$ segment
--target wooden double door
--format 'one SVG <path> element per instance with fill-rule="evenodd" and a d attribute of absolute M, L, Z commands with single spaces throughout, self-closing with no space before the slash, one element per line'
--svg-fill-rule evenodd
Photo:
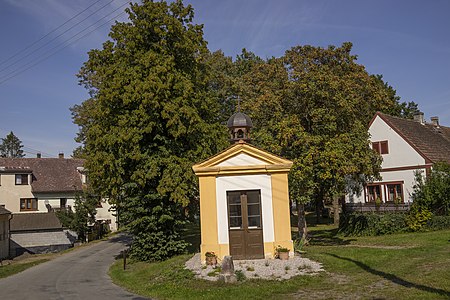
<path fill-rule="evenodd" d="M 229 239 L 230 255 L 235 259 L 257 259 L 264 258 L 263 231 L 262 227 L 261 204 L 261 194 L 260 190 L 246 190 L 242 191 L 228 191 L 227 195 L 229 234 Z"/>

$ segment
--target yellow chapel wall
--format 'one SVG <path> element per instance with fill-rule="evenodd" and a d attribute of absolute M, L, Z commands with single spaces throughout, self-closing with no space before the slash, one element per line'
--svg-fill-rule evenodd
<path fill-rule="evenodd" d="M 290 249 L 290 256 L 294 256 L 294 251 L 292 239 L 291 234 L 291 227 L 289 205 L 288 173 L 274 173 L 271 175 L 272 183 L 272 199 L 273 213 L 274 225 L 275 239 L 272 248 L 279 246 L 284 247 Z M 267 247 L 271 247 L 268 244 Z"/>
<path fill-rule="evenodd" d="M 218 241 L 218 226 L 217 217 L 216 194 L 216 176 L 199 176 L 200 200 L 200 214 L 201 236 L 201 261 L 205 262 L 205 253 L 208 251 L 212 251 L 219 255 L 220 251 Z"/>

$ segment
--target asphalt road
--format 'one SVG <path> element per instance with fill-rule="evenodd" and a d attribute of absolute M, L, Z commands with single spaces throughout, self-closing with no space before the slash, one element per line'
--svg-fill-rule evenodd
<path fill-rule="evenodd" d="M 18 299 L 22 300 L 77 299 L 89 300 L 106 299 L 110 300 L 123 299 L 146 299 L 128 292 L 113 284 L 107 273 L 110 266 L 114 261 L 115 256 L 119 255 L 121 250 L 125 249 L 129 240 L 126 236 L 120 235 L 106 241 L 104 241 L 76 249 L 48 262 L 38 265 L 18 274 L 0 280 L 0 300 Z"/>

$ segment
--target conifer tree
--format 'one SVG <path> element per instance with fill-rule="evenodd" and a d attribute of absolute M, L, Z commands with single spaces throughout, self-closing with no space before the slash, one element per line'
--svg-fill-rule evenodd
<path fill-rule="evenodd" d="M 2 138 L 2 142 L 0 145 L 0 157 L 19 158 L 26 156 L 23 153 L 22 147 L 23 147 L 22 143 L 19 138 L 15 136 L 13 132 L 12 131 L 4 138 Z"/>

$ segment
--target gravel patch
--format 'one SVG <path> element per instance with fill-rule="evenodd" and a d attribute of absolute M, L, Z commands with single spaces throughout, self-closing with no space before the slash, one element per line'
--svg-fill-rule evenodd
<path fill-rule="evenodd" d="M 242 260 L 234 260 L 234 269 L 243 273 L 247 279 L 283 280 L 289 279 L 295 276 L 304 275 L 314 275 L 319 272 L 324 271 L 321 264 L 308 259 L 296 255 L 288 260 L 272 259 Z M 220 271 L 211 266 L 202 265 L 200 259 L 200 253 L 198 253 L 185 263 L 186 268 L 194 272 L 196 278 L 213 281 L 217 281 L 220 273 Z M 218 265 L 220 267 L 220 261 Z"/>

